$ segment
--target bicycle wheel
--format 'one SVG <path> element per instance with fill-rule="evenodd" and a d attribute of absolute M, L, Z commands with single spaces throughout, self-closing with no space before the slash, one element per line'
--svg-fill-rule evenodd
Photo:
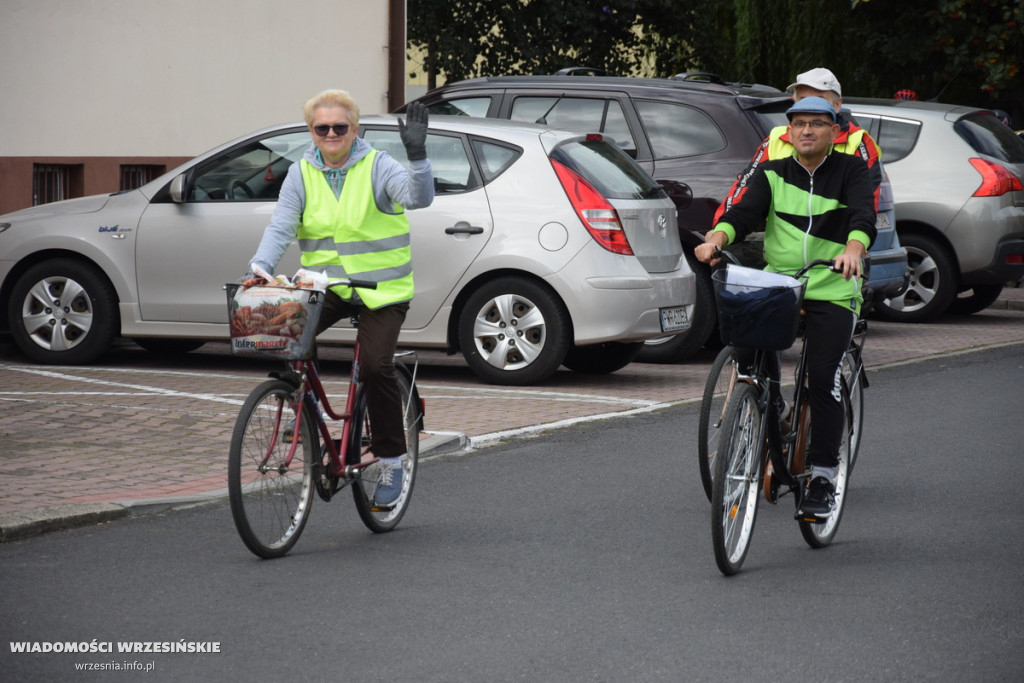
<path fill-rule="evenodd" d="M 736 366 L 734 360 L 734 352 L 732 346 L 726 346 L 720 351 L 711 367 L 705 385 L 701 405 L 698 428 L 698 460 L 701 482 L 710 502 L 712 495 L 712 483 L 716 457 L 720 446 L 721 428 L 727 404 L 736 379 Z"/>
<path fill-rule="evenodd" d="M 295 452 L 289 464 L 288 457 L 293 443 L 281 437 L 285 425 L 296 417 L 296 389 L 291 383 L 273 379 L 257 387 L 245 401 L 238 416 L 231 441 L 228 468 L 228 482 L 230 505 L 236 527 L 245 545 L 254 553 L 263 558 L 279 557 L 288 552 L 298 539 L 309 517 L 314 494 L 313 475 L 314 456 L 318 455 L 319 444 L 314 427 L 314 418 L 308 408 L 304 409 Z"/>
<path fill-rule="evenodd" d="M 842 376 L 848 388 L 851 426 L 851 437 L 849 469 L 851 475 L 856 462 L 862 435 L 864 399 L 863 391 L 864 387 L 864 380 L 863 367 L 858 358 L 848 351 L 843 360 Z"/>
<path fill-rule="evenodd" d="M 403 420 L 407 452 L 402 456 L 403 480 L 401 493 L 395 503 L 385 508 L 377 507 L 374 503 L 377 467 L 369 467 L 353 482 L 353 495 L 360 518 L 371 531 L 377 533 L 390 531 L 395 528 L 405 513 L 411 497 L 418 465 L 419 432 L 422 426 L 422 415 L 419 397 L 408 373 L 396 363 L 396 372 L 403 408 Z M 357 396 L 348 453 L 360 453 L 365 446 L 369 446 L 372 427 L 367 413 L 364 390 L 360 387 Z"/>
<path fill-rule="evenodd" d="M 716 462 L 712 488 L 712 500 L 711 529 L 716 563 L 722 574 L 731 575 L 739 571 L 748 551 L 756 518 L 763 458 L 763 440 L 760 429 L 763 416 L 757 404 L 758 392 L 752 384 L 737 383 L 727 406 L 721 429 L 721 445 Z"/>
<path fill-rule="evenodd" d="M 839 526 L 846 502 L 851 461 L 853 428 L 849 389 L 843 381 L 841 393 L 844 410 L 844 419 L 839 451 L 839 463 L 835 483 L 835 506 L 831 515 L 823 522 L 815 522 L 799 521 L 800 531 L 805 541 L 813 548 L 821 548 L 830 545 Z"/>

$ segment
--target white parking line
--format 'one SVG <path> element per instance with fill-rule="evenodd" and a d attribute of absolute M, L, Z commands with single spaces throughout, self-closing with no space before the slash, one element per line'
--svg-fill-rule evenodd
<path fill-rule="evenodd" d="M 646 406 L 629 410 L 566 419 L 554 422 L 523 427 L 470 437 L 470 446 L 462 453 L 469 453 L 475 448 L 494 444 L 511 438 L 570 426 L 587 422 L 632 416 L 652 412 L 677 405 L 698 401 L 701 399 L 686 399 L 674 401 L 656 403 L 652 402 Z"/>
<path fill-rule="evenodd" d="M 134 389 L 142 392 L 146 395 L 159 395 L 171 397 L 205 400 L 236 405 L 240 405 L 245 401 L 212 394 L 184 392 L 157 387 L 89 378 L 68 374 L 28 367 L 1 365 L 0 369 L 4 369 L 61 380 L 91 384 L 108 385 L 126 389 Z M 76 393 L 67 392 L 72 395 Z"/>

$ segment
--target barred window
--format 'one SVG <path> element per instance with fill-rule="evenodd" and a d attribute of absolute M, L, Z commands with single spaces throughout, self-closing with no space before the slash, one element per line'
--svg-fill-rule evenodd
<path fill-rule="evenodd" d="M 73 183 L 77 180 L 76 185 L 80 185 L 81 166 L 54 164 L 33 164 L 33 205 L 38 205 L 66 199 L 76 196 L 73 190 Z"/>
<path fill-rule="evenodd" d="M 122 165 L 120 168 L 120 191 L 135 189 L 149 182 L 165 172 L 165 166 L 153 165 Z"/>

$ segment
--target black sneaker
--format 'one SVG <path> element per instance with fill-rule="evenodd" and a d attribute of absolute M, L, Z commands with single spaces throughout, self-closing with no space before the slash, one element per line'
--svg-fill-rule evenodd
<path fill-rule="evenodd" d="M 808 484 L 801 506 L 801 514 L 818 518 L 826 518 L 831 515 L 835 504 L 835 486 L 824 477 L 816 477 Z"/>

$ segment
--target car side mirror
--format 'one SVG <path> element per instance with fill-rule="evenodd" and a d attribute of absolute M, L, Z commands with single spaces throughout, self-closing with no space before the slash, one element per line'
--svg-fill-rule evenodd
<path fill-rule="evenodd" d="M 186 188 L 186 175 L 183 173 L 177 176 L 171 181 L 169 189 L 170 196 L 173 202 L 178 203 L 184 203 L 186 200 L 185 192 Z"/>
<path fill-rule="evenodd" d="M 664 189 L 668 195 L 680 210 L 687 208 L 692 203 L 693 197 L 692 189 L 687 184 L 672 180 L 661 179 L 657 181 Z"/>

